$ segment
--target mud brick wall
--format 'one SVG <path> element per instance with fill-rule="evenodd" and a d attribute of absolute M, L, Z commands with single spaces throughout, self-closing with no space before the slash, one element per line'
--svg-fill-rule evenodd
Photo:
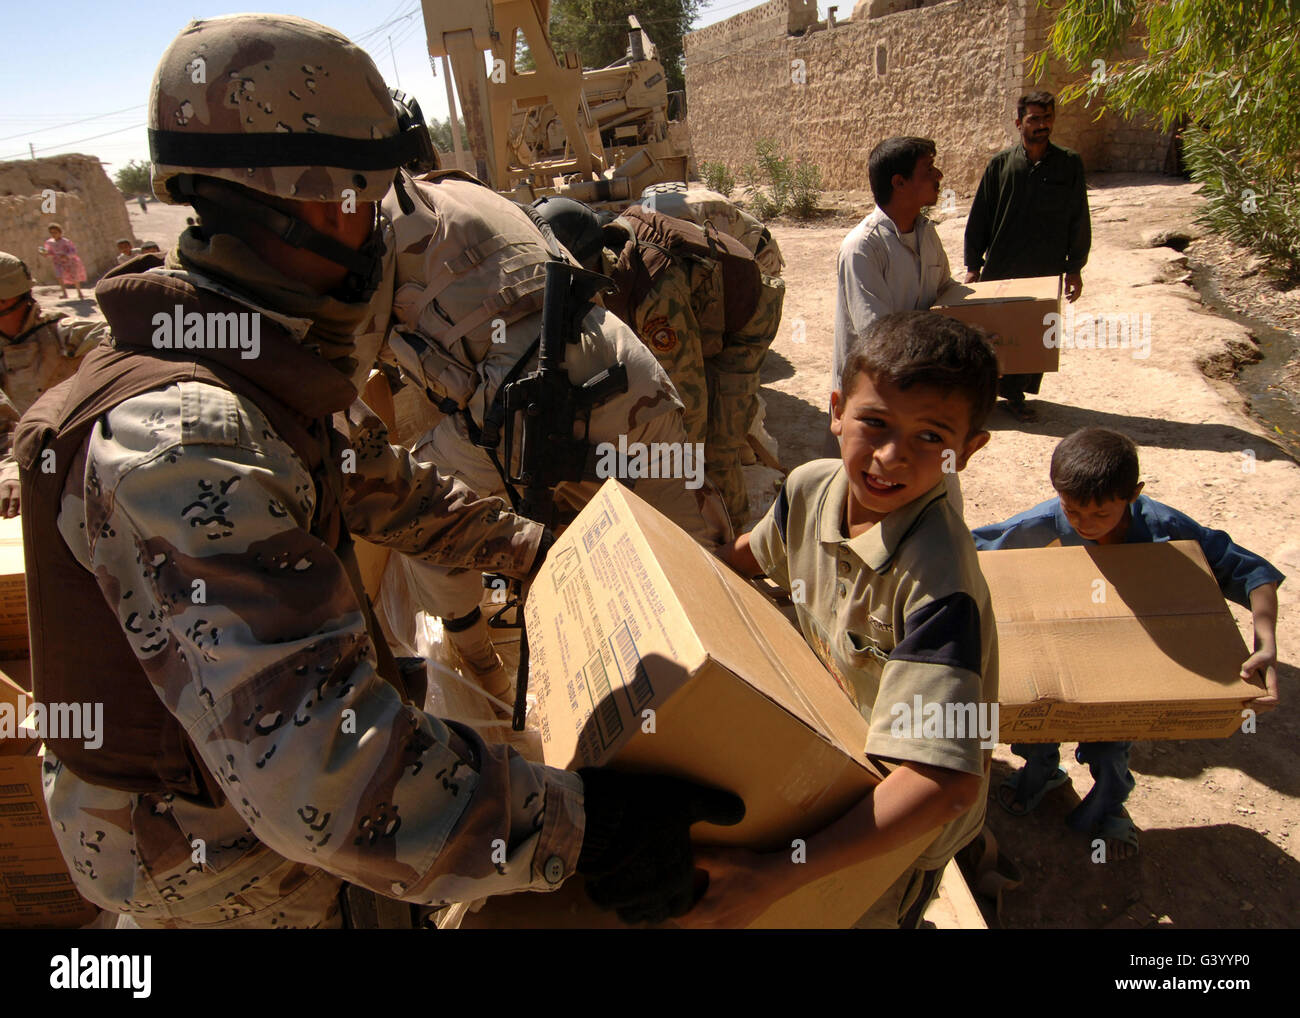
<path fill-rule="evenodd" d="M 116 263 L 116 240 L 133 236 L 123 198 L 96 158 L 83 155 L 65 155 L 0 163 L 0 249 L 23 258 L 38 283 L 57 283 L 49 259 L 37 255 L 37 249 L 49 237 L 48 224 L 56 221 L 77 246 L 91 284 Z M 53 211 L 47 211 L 46 189 L 53 190 Z"/>

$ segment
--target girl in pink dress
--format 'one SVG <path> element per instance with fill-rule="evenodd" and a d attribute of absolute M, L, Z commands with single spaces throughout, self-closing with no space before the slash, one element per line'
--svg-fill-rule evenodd
<path fill-rule="evenodd" d="M 67 285 L 75 286 L 79 300 L 85 300 L 80 284 L 87 279 L 86 271 L 73 242 L 63 237 L 61 225 L 52 222 L 48 228 L 50 236 L 38 252 L 53 259 L 53 266 L 63 292 L 63 299 L 68 297 Z"/>

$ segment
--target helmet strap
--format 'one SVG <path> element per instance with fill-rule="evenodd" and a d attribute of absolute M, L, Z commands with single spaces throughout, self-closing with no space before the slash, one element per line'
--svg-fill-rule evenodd
<path fill-rule="evenodd" d="M 348 270 L 348 278 L 333 292 L 339 299 L 351 302 L 368 299 L 378 287 L 383 274 L 383 243 L 377 217 L 369 240 L 359 249 L 355 250 L 297 218 L 257 199 L 245 189 L 234 187 L 216 179 L 192 174 L 181 174 L 169 181 L 177 195 L 192 204 L 196 198 L 219 207 L 222 216 L 235 222 L 252 223 L 268 231 L 289 246 L 309 251 Z"/>

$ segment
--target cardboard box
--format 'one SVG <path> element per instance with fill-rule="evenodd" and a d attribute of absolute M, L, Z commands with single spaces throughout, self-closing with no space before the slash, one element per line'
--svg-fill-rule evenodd
<path fill-rule="evenodd" d="M 1244 703 L 1264 690 L 1239 678 L 1240 665 L 1250 656 L 1198 544 L 1192 541 L 981 552 L 980 564 L 990 589 L 999 637 L 1000 675 L 1000 739 L 1003 743 L 1180 739 L 1227 737 L 1242 726 Z"/>
<path fill-rule="evenodd" d="M 1059 343 L 1050 347 L 1043 342 L 1048 329 L 1045 316 L 1060 312 L 1062 279 L 1059 275 L 972 283 L 950 288 L 931 310 L 983 328 L 991 334 L 1002 374 L 1053 372 L 1059 370 Z M 1059 320 L 1054 336 L 1060 336 Z"/>
<path fill-rule="evenodd" d="M 21 522 L 21 516 L 10 519 L 0 519 L 0 658 L 8 659 L 28 657 L 29 651 L 24 559 Z"/>
<path fill-rule="evenodd" d="M 81 898 L 72 881 L 52 831 L 42 788 L 42 761 L 40 739 L 21 736 L 0 740 L 0 929 L 77 928 L 95 919 L 100 910 Z M 0 661 L 0 709 L 12 715 L 21 701 L 29 706 L 32 698 L 15 678 L 25 675 L 28 662 Z"/>
<path fill-rule="evenodd" d="M 881 777 L 863 756 L 868 726 L 801 636 L 760 593 L 695 544 L 680 528 L 613 480 L 606 483 L 552 549 L 529 595 L 526 612 L 531 654 L 530 692 L 538 697 L 544 760 L 560 768 L 609 764 L 621 769 L 679 776 L 734 791 L 746 801 L 746 818 L 734 828 L 699 824 L 693 832 L 698 842 L 790 851 L 792 839 L 809 837 L 855 804 Z M 846 927 L 852 925 L 933 839 L 937 829 L 906 847 L 811 883 L 772 906 L 754 925 L 761 927 Z M 467 925 L 616 927 L 615 918 L 588 905 L 576 879 L 554 894 L 511 895 L 492 899 Z"/>

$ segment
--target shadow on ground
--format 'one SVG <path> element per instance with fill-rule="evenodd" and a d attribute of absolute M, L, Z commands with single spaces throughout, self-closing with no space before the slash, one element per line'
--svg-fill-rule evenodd
<path fill-rule="evenodd" d="M 1001 924 L 1004 928 L 1132 929 L 1154 927 L 1185 928 L 1292 928 L 1300 903 L 1300 864 L 1256 831 L 1230 824 L 1140 831 L 1140 855 L 1123 861 L 1095 862 L 1092 840 L 1065 827 L 1064 818 L 1080 801 L 1069 786 L 1047 796 L 1035 812 L 1024 818 L 1011 817 L 996 804 L 996 786 L 1013 771 L 1006 763 L 994 761 L 987 822 L 998 839 L 1002 853 L 1016 862 L 1025 878 L 1022 887 L 1004 894 Z M 990 927 L 998 924 L 988 899 L 979 899 Z M 1143 777 L 1137 773 L 1139 791 Z"/>
<path fill-rule="evenodd" d="M 1177 449 L 1192 449 L 1237 453 L 1252 449 L 1257 459 L 1269 461 L 1291 459 L 1288 453 L 1265 437 L 1230 425 L 1189 423 L 1112 413 L 1095 409 L 1056 404 L 1040 398 L 1031 398 L 1030 406 L 1036 411 L 1038 420 L 1026 423 L 1015 420 L 1001 400 L 986 425 L 990 431 L 1018 431 L 1028 434 L 1062 437 L 1084 427 L 1105 427 L 1127 434 L 1137 445 Z"/>

